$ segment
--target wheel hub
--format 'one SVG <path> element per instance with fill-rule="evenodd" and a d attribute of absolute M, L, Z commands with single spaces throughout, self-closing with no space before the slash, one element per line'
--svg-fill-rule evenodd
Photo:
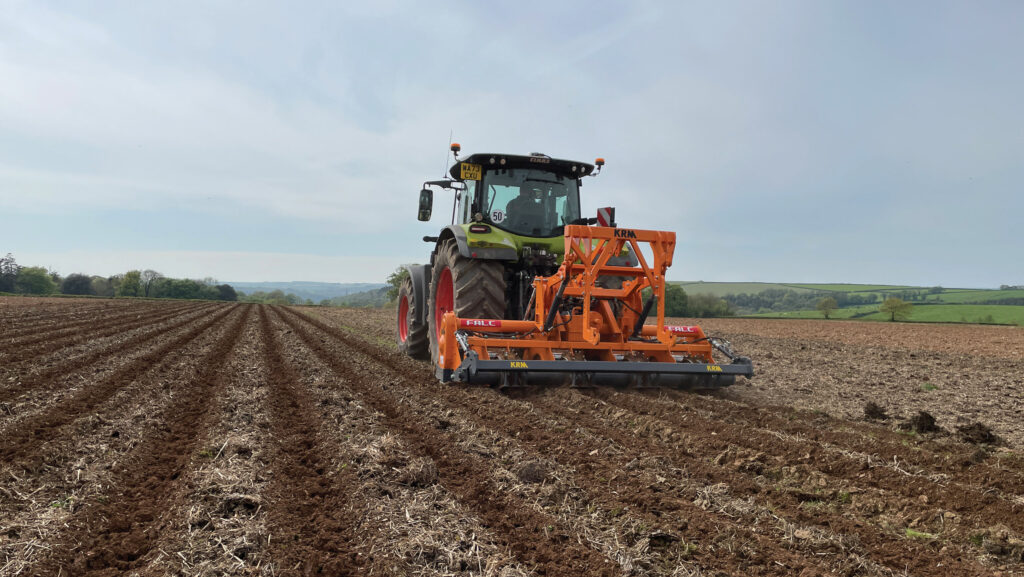
<path fill-rule="evenodd" d="M 445 268 L 441 273 L 439 277 L 436 289 L 434 320 L 434 324 L 436 335 L 439 339 L 441 332 L 441 324 L 445 313 L 449 312 L 454 310 L 454 291 L 452 275 L 450 268 Z"/>
<path fill-rule="evenodd" d="M 403 295 L 399 302 L 398 320 L 399 338 L 404 343 L 408 338 L 409 328 L 409 310 L 408 295 Z"/>

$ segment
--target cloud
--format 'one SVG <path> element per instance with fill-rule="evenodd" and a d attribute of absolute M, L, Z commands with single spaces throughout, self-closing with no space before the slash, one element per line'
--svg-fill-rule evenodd
<path fill-rule="evenodd" d="M 388 190 L 383 177 L 414 183 L 419 176 L 410 167 L 409 138 L 367 131 L 330 108 L 296 94 L 285 101 L 202 67 L 180 67 L 165 63 L 136 62 L 127 50 L 85 23 L 60 16 L 62 36 L 41 38 L 36 32 L 55 16 L 43 10 L 26 14 L 6 51 L 19 57 L 0 57 L 0 126 L 0 139 L 14 148 L 17 142 L 45 142 L 36 156 L 22 156 L 19 163 L 0 165 L 0 206 L 58 210 L 84 205 L 130 203 L 141 208 L 159 204 L 195 203 L 211 197 L 259 207 L 286 217 L 335 220 L 352 229 L 364 225 L 368 212 L 396 210 L 394 189 Z M 37 56 L 23 57 L 42 45 L 47 49 Z M 384 149 L 391 154 L 386 160 L 374 156 Z M 347 170 L 354 165 L 365 165 L 364 171 Z M 370 194 L 383 188 L 389 194 Z"/>
<path fill-rule="evenodd" d="M 848 280 L 904 282 L 905 258 L 865 258 L 895 244 L 910 250 L 942 284 L 956 284 L 945 261 L 976 263 L 987 282 L 995 282 L 1001 251 L 1024 248 L 1010 231 L 1024 206 L 1015 192 L 1024 173 L 1024 117 L 1016 111 L 1024 93 L 1014 58 L 1024 47 L 1012 26 L 1022 10 L 1012 4 L 990 12 L 919 4 L 838 6 L 816 3 L 753 6 L 737 12 L 718 3 L 521 3 L 507 6 L 462 2 L 432 5 L 398 1 L 363 5 L 317 2 L 300 9 L 273 3 L 175 5 L 129 2 L 55 8 L 40 2 L 8 2 L 0 11 L 0 209 L 29 221 L 18 247 L 68 245 L 121 255 L 113 218 L 100 218 L 109 234 L 85 236 L 48 227 L 57 215 L 113 215 L 169 231 L 158 215 L 203 212 L 207 217 L 203 238 L 222 259 L 250 221 L 255 228 L 245 239 L 264 236 L 253 253 L 274 252 L 274 237 L 292 253 L 347 255 L 370 246 L 396 264 L 407 253 L 427 255 L 419 237 L 438 232 L 450 196 L 439 196 L 434 223 L 412 221 L 418 184 L 441 175 L 449 132 L 470 152 L 540 152 L 576 159 L 609 158 L 605 173 L 584 186 L 584 210 L 616 205 L 620 223 L 680 232 L 680 252 L 701 258 L 677 258 L 686 278 L 740 274 L 767 281 L 803 270 L 811 277 L 842 270 L 822 263 L 821 247 L 829 247 L 832 261 L 850 264 Z M 166 251 L 196 246 L 182 236 L 163 236 Z M 978 271 L 962 265 L 954 273 L 975 275 Z"/>

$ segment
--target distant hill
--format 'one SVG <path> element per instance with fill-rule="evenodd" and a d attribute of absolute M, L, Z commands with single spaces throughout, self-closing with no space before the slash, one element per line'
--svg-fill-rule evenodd
<path fill-rule="evenodd" d="M 332 283 L 297 281 L 289 282 L 228 282 L 235 290 L 250 293 L 257 291 L 269 292 L 276 290 L 294 294 L 304 300 L 309 299 L 318 304 L 322 300 L 346 296 L 351 294 L 379 289 L 388 286 L 384 283 Z"/>
<path fill-rule="evenodd" d="M 669 281 L 673 284 L 679 285 L 689 294 L 708 294 L 720 297 L 730 294 L 738 294 L 745 293 L 754 294 L 771 289 L 791 290 L 799 292 L 814 292 L 810 289 L 799 288 L 779 283 L 755 282 L 733 282 Z"/>
<path fill-rule="evenodd" d="M 329 305 L 331 306 L 371 308 L 376 307 L 382 307 L 388 305 L 389 301 L 387 297 L 387 293 L 390 287 L 386 285 L 380 288 L 364 291 L 330 299 Z"/>
<path fill-rule="evenodd" d="M 833 284 L 774 283 L 764 282 L 715 282 L 693 281 L 669 281 L 673 284 L 679 285 L 688 293 L 712 294 L 719 297 L 731 294 L 756 294 L 770 289 L 789 290 L 800 293 L 821 292 L 831 291 L 840 292 L 893 292 L 910 289 L 927 288 L 902 285 Z"/>
<path fill-rule="evenodd" d="M 879 306 L 886 298 L 897 297 L 913 305 L 914 309 L 909 320 L 916 322 L 950 322 L 1024 325 L 1024 287 L 1005 285 L 998 289 L 924 287 L 893 285 L 832 283 L 775 283 L 690 281 L 672 283 L 681 286 L 690 296 L 704 294 L 724 299 L 737 314 L 745 316 L 793 318 L 822 318 L 822 313 L 815 309 L 819 300 L 828 296 L 835 298 L 838 308 L 830 316 L 836 319 L 889 320 L 884 313 L 879 312 Z"/>

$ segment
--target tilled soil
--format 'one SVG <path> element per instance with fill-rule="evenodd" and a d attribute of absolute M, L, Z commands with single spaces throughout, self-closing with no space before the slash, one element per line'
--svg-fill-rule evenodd
<path fill-rule="evenodd" d="M 1024 447 L 1024 334 L 1024 327 L 945 325 L 815 320 L 679 319 L 679 323 L 702 324 L 707 332 L 724 336 L 755 361 L 757 376 L 747 385 L 728 390 L 722 397 L 760 406 L 771 405 L 807 409 L 849 419 L 862 419 L 867 402 L 874 402 L 895 419 L 909 419 L 921 411 L 931 414 L 946 433 L 955 434 L 958 428 L 981 422 L 1014 447 Z"/>
<path fill-rule="evenodd" d="M 728 320 L 703 323 L 756 360 L 756 378 L 716 393 L 559 388 L 509 393 L 437 384 L 429 365 L 400 355 L 393 346 L 393 312 L 201 303 L 0 299 L 0 335 L 0 575 L 702 575 L 1011 575 L 1024 573 L 1024 433 L 1019 416 L 1024 330 L 940 326 L 909 330 L 898 325 Z M 938 431 L 927 432 L 921 410 L 935 417 Z M 877 403 L 873 421 L 863 417 L 867 400 Z"/>

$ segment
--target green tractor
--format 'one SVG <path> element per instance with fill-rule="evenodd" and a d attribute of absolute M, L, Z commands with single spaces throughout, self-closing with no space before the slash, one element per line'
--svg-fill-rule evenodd
<path fill-rule="evenodd" d="M 452 222 L 437 235 L 422 239 L 435 245 L 428 265 L 410 265 L 398 296 L 397 342 L 401 351 L 415 358 L 436 360 L 441 320 L 446 312 L 453 311 L 461 318 L 521 320 L 532 316 L 533 278 L 555 274 L 565 253 L 563 231 L 565 224 L 598 224 L 598 218 L 581 217 L 579 192 L 585 177 L 598 175 L 605 161 L 599 157 L 594 164 L 553 158 L 539 153 L 523 155 L 477 153 L 459 160 L 460 145 L 452 144 L 451 149 L 456 161 L 449 171 L 450 179 L 425 182 L 420 194 L 418 220 L 430 221 L 434 196 L 431 186 L 454 191 Z M 613 226 L 613 209 L 600 209 L 602 226 Z M 636 262 L 627 255 L 622 255 L 623 264 Z M 613 276 L 603 282 L 615 283 Z"/>

